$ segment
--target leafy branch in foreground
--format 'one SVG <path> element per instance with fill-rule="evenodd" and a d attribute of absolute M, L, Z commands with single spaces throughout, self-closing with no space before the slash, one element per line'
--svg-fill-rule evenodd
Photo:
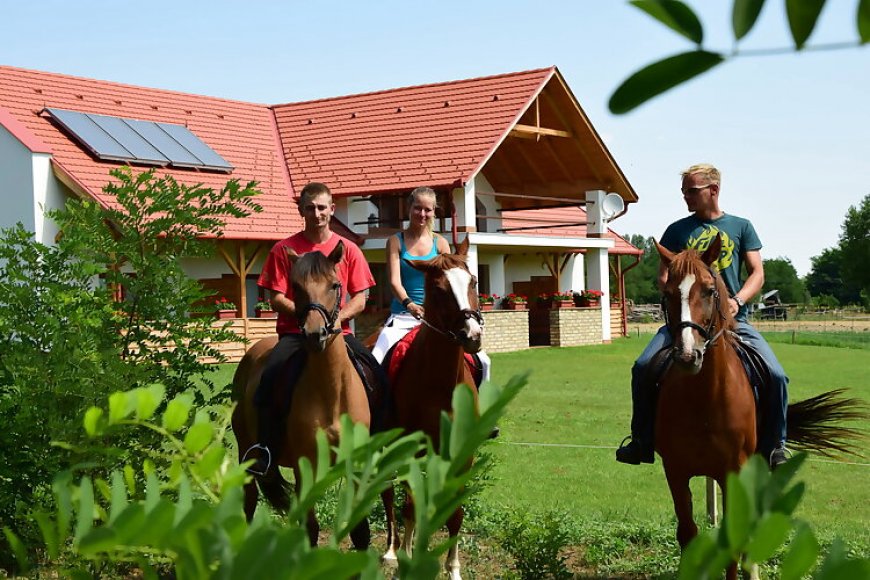
<path fill-rule="evenodd" d="M 402 556 L 399 569 L 403 577 L 435 578 L 439 572 L 438 557 L 449 545 L 448 541 L 430 549 L 432 538 L 458 503 L 469 495 L 468 481 L 477 468 L 467 469 L 472 455 L 485 440 L 508 404 L 525 384 L 525 377 L 514 378 L 503 388 L 488 383 L 481 391 L 479 417 L 470 390 L 463 385 L 454 391 L 452 418 L 443 414 L 442 454 L 435 454 L 430 443 L 427 455 L 417 458 L 425 437 L 420 432 L 403 436 L 397 431 L 372 435 L 343 416 L 339 446 L 331 450 L 322 432 L 318 437 L 318 466 L 316 473 L 305 459 L 287 522 L 282 523 L 261 510 L 250 524 L 243 517 L 244 466 L 228 460 L 222 438 L 229 410 L 214 423 L 205 412 L 192 413 L 192 397 L 181 393 L 164 405 L 166 389 L 158 385 L 110 395 L 107 408 L 93 407 L 85 414 L 84 427 L 90 437 L 102 437 L 118 429 L 145 428 L 160 434 L 165 444 L 159 453 L 163 461 L 147 464 L 140 475 L 130 464 L 111 472 L 106 480 L 84 476 L 74 483 L 72 471 L 61 472 L 55 479 L 56 514 L 35 513 L 50 560 L 61 565 L 66 549 L 94 564 L 125 562 L 139 567 L 147 578 L 157 578 L 157 566 L 170 567 L 179 579 L 211 577 L 222 578 L 275 577 L 282 578 L 383 578 L 375 552 L 343 552 L 338 544 L 369 512 L 393 477 L 407 481 L 417 503 L 417 539 L 412 557 Z M 343 481 L 334 513 L 332 532 L 326 546 L 310 548 L 303 517 L 334 483 Z M 3 530 L 23 569 L 27 570 L 26 550 L 11 528 Z M 77 577 L 91 576 L 86 569 L 60 570 Z M 137 489 L 137 478 L 145 481 L 143 490 Z"/>
<path fill-rule="evenodd" d="M 800 453 L 771 473 L 765 461 L 758 455 L 753 455 L 738 474 L 729 474 L 726 484 L 726 511 L 720 528 L 710 530 L 696 537 L 687 547 L 682 556 L 679 573 L 679 579 L 718 578 L 732 561 L 742 558 L 742 566 L 748 571 L 752 566 L 770 560 L 791 536 L 779 569 L 780 578 L 787 580 L 803 578 L 813 570 L 820 554 L 820 545 L 812 529 L 806 522 L 792 516 L 802 498 L 806 487 L 802 481 L 791 485 L 792 480 L 806 458 L 806 453 Z M 854 578 L 870 578 L 870 559 L 848 559 L 842 543 L 838 539 L 812 577 L 817 579 Z"/>
<path fill-rule="evenodd" d="M 753 56 L 805 50 L 828 50 L 858 47 L 870 41 L 870 0 L 859 0 L 856 15 L 857 40 L 834 44 L 811 46 L 805 45 L 816 25 L 826 0 L 785 0 L 785 7 L 794 47 L 751 51 L 740 51 L 736 46 L 754 27 L 764 4 L 764 0 L 734 0 L 732 11 L 732 25 L 735 47 L 730 53 L 708 51 L 703 48 L 704 31 L 701 22 L 691 7 L 679 0 L 632 0 L 630 3 L 696 45 L 694 50 L 674 55 L 646 66 L 629 77 L 614 91 L 609 101 L 609 110 L 615 114 L 624 114 L 651 99 L 735 57 L 742 56 Z"/>

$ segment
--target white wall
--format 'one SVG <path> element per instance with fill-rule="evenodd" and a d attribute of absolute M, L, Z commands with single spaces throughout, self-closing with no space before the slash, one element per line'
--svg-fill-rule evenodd
<path fill-rule="evenodd" d="M 32 232 L 36 232 L 36 216 L 34 212 L 33 172 L 34 168 L 33 153 L 0 125 L 0 200 L 4 209 L 0 213 L 0 228 L 10 228 L 20 221 L 26 229 Z"/>

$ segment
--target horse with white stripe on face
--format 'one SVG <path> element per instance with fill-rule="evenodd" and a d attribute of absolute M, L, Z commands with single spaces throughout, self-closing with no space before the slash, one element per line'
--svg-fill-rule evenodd
<path fill-rule="evenodd" d="M 468 243 L 467 239 L 457 247 L 456 254 L 442 254 L 430 260 L 408 262 L 415 268 L 425 272 L 425 317 L 418 333 L 409 346 L 396 375 L 392 379 L 393 411 L 386 423 L 387 428 L 399 427 L 407 432 L 422 431 L 429 436 L 435 446 L 440 442 L 440 416 L 443 411 L 450 412 L 454 390 L 461 382 L 470 386 L 477 397 L 474 378 L 465 360 L 464 353 L 477 353 L 481 348 L 483 333 L 483 319 L 479 310 L 476 278 L 469 272 L 466 262 Z M 387 521 L 387 552 L 384 557 L 385 561 L 395 560 L 400 543 L 394 512 L 394 493 L 391 487 L 383 495 Z M 413 502 L 409 493 L 402 513 L 405 532 L 401 545 L 407 550 L 411 549 L 414 525 Z M 458 540 L 449 550 L 445 566 L 451 580 L 459 580 Z M 451 539 L 459 534 L 463 518 L 461 505 L 446 522 Z"/>

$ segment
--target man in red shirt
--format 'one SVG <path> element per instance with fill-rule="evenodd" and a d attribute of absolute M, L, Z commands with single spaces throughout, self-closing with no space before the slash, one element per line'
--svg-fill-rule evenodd
<path fill-rule="evenodd" d="M 272 459 L 277 457 L 284 409 L 276 411 L 272 406 L 274 384 L 284 366 L 302 347 L 302 336 L 297 320 L 290 277 L 292 266 L 287 254 L 288 248 L 300 255 L 317 250 L 328 256 L 341 241 L 344 245 L 344 254 L 337 268 L 338 278 L 349 298 L 340 308 L 337 321 L 343 330 L 345 340 L 356 356 L 369 359 L 372 355 L 351 332 L 348 322 L 364 309 L 367 290 L 376 284 L 365 257 L 357 245 L 329 229 L 330 221 L 335 211 L 331 192 L 325 184 L 313 182 L 304 187 L 298 201 L 298 209 L 304 221 L 304 230 L 275 244 L 270 252 L 258 281 L 258 285 L 271 291 L 272 307 L 278 312 L 277 327 L 279 341 L 270 355 L 254 398 L 258 411 L 258 444 L 252 448 L 252 455 L 257 452 L 258 456 L 249 471 L 263 475 L 276 464 Z"/>

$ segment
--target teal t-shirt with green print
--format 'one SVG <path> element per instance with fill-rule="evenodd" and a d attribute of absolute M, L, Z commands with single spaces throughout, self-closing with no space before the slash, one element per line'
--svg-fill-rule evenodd
<path fill-rule="evenodd" d="M 713 264 L 722 275 L 731 296 L 740 290 L 743 284 L 740 278 L 744 254 L 749 251 L 760 250 L 763 246 L 751 222 L 744 218 L 725 214 L 714 220 L 704 220 L 692 215 L 672 223 L 663 234 L 660 243 L 670 251 L 677 252 L 691 248 L 703 253 L 715 238 L 717 234 L 721 234 L 722 244 L 719 259 Z M 738 313 L 737 320 L 746 321 L 747 309 L 745 305 Z"/>

